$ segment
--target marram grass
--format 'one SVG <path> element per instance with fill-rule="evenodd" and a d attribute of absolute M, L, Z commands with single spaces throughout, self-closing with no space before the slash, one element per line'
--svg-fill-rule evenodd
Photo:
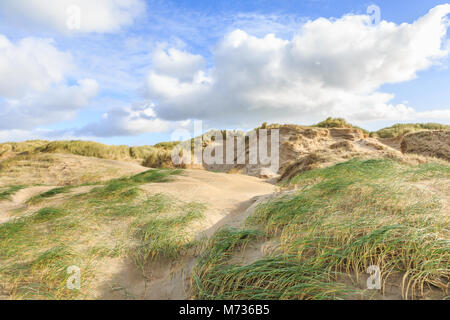
<path fill-rule="evenodd" d="M 343 299 L 358 296 L 362 297 L 368 292 L 346 284 L 340 279 L 354 277 L 366 272 L 368 266 L 375 265 L 381 269 L 383 290 L 391 283 L 399 285 L 403 298 L 421 298 L 426 290 L 432 288 L 444 297 L 448 294 L 450 267 L 449 217 L 442 204 L 449 191 L 450 167 L 445 165 L 431 164 L 410 166 L 391 160 L 370 160 L 364 161 L 356 159 L 330 167 L 306 172 L 292 179 L 287 184 L 298 186 L 298 191 L 279 197 L 259 206 L 247 222 L 247 228 L 257 228 L 263 231 L 239 230 L 222 230 L 213 237 L 208 248 L 197 264 L 192 281 L 194 298 L 205 299 Z M 248 266 L 230 263 L 230 255 L 258 237 L 277 238 L 280 242 L 280 248 L 276 254 L 263 257 Z M 442 193 L 426 192 L 427 185 L 438 185 Z"/>
<path fill-rule="evenodd" d="M 142 184 L 168 182 L 174 174 L 180 174 L 181 170 L 150 170 L 137 175 L 112 180 L 83 194 L 68 195 L 52 207 L 45 207 L 0 225 L 0 294 L 12 299 L 75 299 L 92 298 L 91 290 L 96 278 L 98 265 L 110 258 L 129 259 L 135 258 L 137 252 L 142 259 L 135 260 L 139 267 L 153 259 L 178 256 L 193 243 L 186 233 L 188 224 L 202 215 L 202 206 L 193 203 L 187 204 L 160 194 L 154 195 L 147 194 L 139 188 Z M 66 270 L 70 266 L 78 266 L 82 273 L 82 285 L 80 290 L 69 290 L 66 285 L 69 275 Z M 35 199 L 48 199 L 67 190 L 58 188 L 42 194 Z"/>

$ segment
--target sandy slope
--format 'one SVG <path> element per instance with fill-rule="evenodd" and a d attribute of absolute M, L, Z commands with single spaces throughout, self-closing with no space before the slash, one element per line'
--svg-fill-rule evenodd
<path fill-rule="evenodd" d="M 6 162 L 0 163 L 3 167 L 0 172 L 0 186 L 21 185 L 29 186 L 32 185 L 50 185 L 55 186 L 75 185 L 90 182 L 95 182 L 104 181 L 123 176 L 136 174 L 148 170 L 148 169 L 132 161 L 122 161 L 80 156 L 71 154 L 44 154 L 40 153 L 11 159 Z"/>
<path fill-rule="evenodd" d="M 161 193 L 172 195 L 178 199 L 183 201 L 190 202 L 194 201 L 206 204 L 205 219 L 191 231 L 200 234 L 205 231 L 209 236 L 214 232 L 216 228 L 226 221 L 230 224 L 232 220 L 240 220 L 240 213 L 244 212 L 255 200 L 254 197 L 272 193 L 274 190 L 274 185 L 255 177 L 237 174 L 232 174 L 218 173 L 201 170 L 185 170 L 183 175 L 175 177 L 173 182 L 166 184 L 149 184 L 142 186 L 142 189 L 151 193 Z"/>
<path fill-rule="evenodd" d="M 219 173 L 202 170 L 184 170 L 182 175 L 176 176 L 168 183 L 151 183 L 139 186 L 147 194 L 165 194 L 184 202 L 197 202 L 205 205 L 204 218 L 188 227 L 194 238 L 209 237 L 219 228 L 226 225 L 239 227 L 248 215 L 248 210 L 260 196 L 272 194 L 275 186 L 262 179 L 246 175 Z M 64 201 L 64 199 L 78 193 L 88 192 L 91 187 L 77 187 L 66 193 L 57 195 L 36 206 L 28 207 L 26 201 L 32 197 L 66 183 L 82 181 L 81 176 L 95 174 L 94 180 L 104 180 L 149 170 L 135 163 L 62 154 L 60 155 L 51 155 L 50 161 L 46 158 L 23 159 L 0 176 L 0 184 L 33 182 L 46 183 L 46 186 L 27 187 L 16 192 L 11 198 L 0 202 L 0 223 L 4 223 L 16 217 L 18 211 L 22 215 L 32 214 L 41 206 L 55 205 Z M 175 263 L 161 262 L 150 266 L 145 279 L 131 260 L 115 258 L 106 261 L 97 267 L 99 285 L 93 293 L 92 298 L 115 299 L 133 298 L 138 299 L 181 299 L 188 298 L 188 278 L 196 260 L 196 256 L 188 256 Z M 38 166 L 44 161 L 48 161 L 47 166 Z"/>
<path fill-rule="evenodd" d="M 173 182 L 165 184 L 148 184 L 140 187 L 150 194 L 162 193 L 171 195 L 182 201 L 191 202 L 191 201 L 200 202 L 206 205 L 205 217 L 201 222 L 191 225 L 190 230 L 195 237 L 210 236 L 219 228 L 226 225 L 239 227 L 248 214 L 247 209 L 253 205 L 259 196 L 270 194 L 274 191 L 274 186 L 261 179 L 249 176 L 219 173 L 200 170 L 185 170 L 183 175 L 175 177 Z M 94 295 L 96 298 L 109 299 L 122 299 L 126 298 L 143 299 L 184 299 L 188 298 L 189 277 L 196 260 L 196 256 L 187 256 L 177 263 L 161 262 L 152 265 L 146 273 L 147 279 L 142 278 L 140 271 L 129 261 L 112 259 L 102 265 L 103 283 Z"/>

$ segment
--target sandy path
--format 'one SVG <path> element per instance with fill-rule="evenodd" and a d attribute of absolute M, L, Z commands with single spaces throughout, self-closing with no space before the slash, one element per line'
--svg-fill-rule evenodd
<path fill-rule="evenodd" d="M 145 191 L 151 193 L 162 193 L 174 196 L 178 199 L 187 202 L 199 202 L 206 205 L 205 217 L 201 222 L 193 225 L 190 231 L 199 236 L 204 234 L 211 235 L 216 229 L 222 225 L 221 221 L 227 218 L 233 217 L 238 220 L 248 207 L 256 200 L 255 197 L 273 193 L 274 189 L 274 185 L 255 177 L 237 174 L 218 173 L 201 170 L 185 170 L 184 174 L 179 176 L 175 176 L 171 183 L 163 184 L 148 184 L 141 187 Z"/>
<path fill-rule="evenodd" d="M 249 213 L 249 208 L 253 206 L 259 197 L 273 193 L 275 186 L 261 179 L 245 175 L 218 173 L 200 170 L 185 170 L 183 175 L 174 177 L 173 182 L 158 184 L 148 184 L 140 187 L 148 193 L 162 193 L 171 195 L 182 201 L 191 202 L 191 201 L 200 202 L 206 205 L 206 209 L 204 213 L 205 218 L 199 223 L 195 223 L 189 228 L 195 237 L 210 236 L 219 228 L 227 225 L 237 227 L 241 225 Z M 105 299 L 124 299 L 128 298 L 139 299 L 189 299 L 189 278 L 197 258 L 193 256 L 187 256 L 177 263 L 163 262 L 156 263 L 149 268 L 147 279 L 143 278 L 140 273 L 130 261 L 109 261 L 105 273 L 106 278 L 96 298 Z M 113 287 L 120 288 L 115 291 L 110 289 Z"/>

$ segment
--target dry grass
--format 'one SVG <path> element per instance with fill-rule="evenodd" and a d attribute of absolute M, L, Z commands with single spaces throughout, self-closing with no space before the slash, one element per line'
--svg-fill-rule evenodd
<path fill-rule="evenodd" d="M 362 130 L 366 134 L 370 133 L 368 131 L 357 126 L 353 125 L 349 123 L 344 119 L 340 118 L 332 118 L 330 117 L 325 120 L 314 125 L 314 127 L 327 128 L 354 128 Z"/>
<path fill-rule="evenodd" d="M 433 131 L 424 131 L 412 133 L 405 135 L 401 143 L 401 148 L 402 152 L 407 153 L 412 153 L 427 156 L 435 157 L 449 161 L 450 161 L 450 130 L 445 131 L 443 130 L 437 130 Z"/>
<path fill-rule="evenodd" d="M 122 162 L 96 158 L 79 156 L 70 154 L 59 154 L 32 153 L 24 155 L 16 156 L 0 162 L 0 186 L 25 185 L 44 185 L 59 186 L 76 185 L 88 183 L 95 183 L 109 180 L 114 177 L 138 173 L 146 169 L 137 164 L 128 162 L 124 163 Z"/>
<path fill-rule="evenodd" d="M 394 138 L 408 133 L 426 130 L 450 130 L 450 125 L 446 125 L 434 123 L 418 123 L 416 124 L 396 124 L 390 127 L 384 128 L 370 134 L 373 136 L 381 138 Z"/>

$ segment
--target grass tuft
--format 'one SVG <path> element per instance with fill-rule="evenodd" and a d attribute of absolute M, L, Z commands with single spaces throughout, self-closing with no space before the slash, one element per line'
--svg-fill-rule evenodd
<path fill-rule="evenodd" d="M 134 231 L 134 236 L 139 242 L 138 246 L 133 250 L 135 259 L 137 265 L 143 267 L 147 262 L 162 259 L 177 259 L 182 255 L 185 250 L 193 246 L 194 242 L 186 229 L 190 223 L 199 219 L 202 217 L 203 206 L 195 203 L 190 203 L 177 209 L 174 216 L 164 217 L 153 217 L 152 219 L 138 220 L 132 227 Z M 168 206 L 158 208 L 160 213 L 166 211 Z"/>
<path fill-rule="evenodd" d="M 0 194 L 0 201 L 5 200 L 11 200 L 12 195 L 13 195 L 18 191 L 26 187 L 24 186 L 12 186 L 5 188 L 1 189 Z"/>
<path fill-rule="evenodd" d="M 41 209 L 35 213 L 33 217 L 33 221 L 38 222 L 42 222 L 51 220 L 60 217 L 64 215 L 64 211 L 61 209 L 49 207 L 47 207 Z"/>

